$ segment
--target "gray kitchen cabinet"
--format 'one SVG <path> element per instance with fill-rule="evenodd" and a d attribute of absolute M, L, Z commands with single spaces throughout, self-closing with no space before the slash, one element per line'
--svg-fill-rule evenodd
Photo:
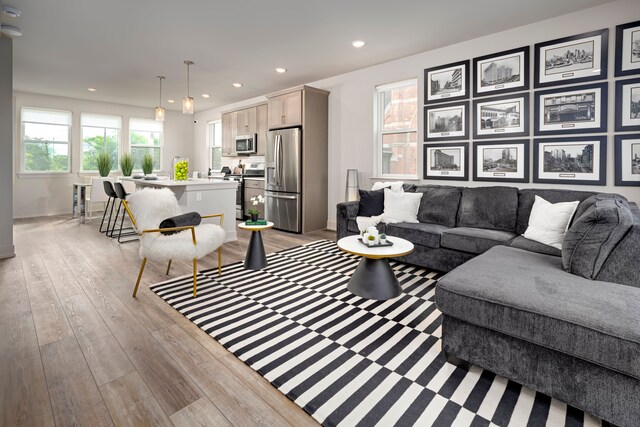
<path fill-rule="evenodd" d="M 246 135 L 253 134 L 257 132 L 256 113 L 257 115 L 256 107 L 252 107 L 236 111 L 237 117 L 237 123 L 236 127 L 237 131 L 236 135 Z"/>
<path fill-rule="evenodd" d="M 302 125 L 302 90 L 298 90 L 273 97 L 268 99 L 268 125 L 269 129 L 275 129 Z"/>
<path fill-rule="evenodd" d="M 247 178 L 245 177 L 243 181 L 244 189 L 244 211 L 245 215 L 248 215 L 248 210 L 255 207 L 259 212 L 258 219 L 264 219 L 264 204 L 260 203 L 254 207 L 250 199 L 259 195 L 265 196 L 265 182 L 264 178 Z"/>
<path fill-rule="evenodd" d="M 263 104 L 256 107 L 256 118 L 257 150 L 256 154 L 263 156 L 266 154 L 266 136 L 268 129 L 268 109 L 267 104 Z"/>

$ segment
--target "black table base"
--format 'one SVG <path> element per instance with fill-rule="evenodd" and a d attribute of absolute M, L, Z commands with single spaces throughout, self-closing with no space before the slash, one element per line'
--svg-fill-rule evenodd
<path fill-rule="evenodd" d="M 262 239 L 261 236 L 261 232 L 258 230 L 252 230 L 251 236 L 245 259 L 244 266 L 246 269 L 259 270 L 267 266 L 267 261 Z"/>
<path fill-rule="evenodd" d="M 386 258 L 377 259 L 373 259 L 362 257 L 348 284 L 347 289 L 351 292 L 359 296 L 369 299 L 382 300 L 386 300 L 394 298 L 400 295 L 402 291 L 394 272 Z"/>

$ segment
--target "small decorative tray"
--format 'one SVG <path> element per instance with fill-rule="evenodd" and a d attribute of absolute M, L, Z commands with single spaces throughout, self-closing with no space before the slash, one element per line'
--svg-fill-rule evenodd
<path fill-rule="evenodd" d="M 364 245 L 364 246 L 372 248 L 379 247 L 384 247 L 393 246 L 393 242 L 392 242 L 388 239 L 385 240 L 387 241 L 383 244 L 379 243 L 372 246 L 364 242 L 363 242 L 362 238 L 358 238 L 358 241 Z"/>

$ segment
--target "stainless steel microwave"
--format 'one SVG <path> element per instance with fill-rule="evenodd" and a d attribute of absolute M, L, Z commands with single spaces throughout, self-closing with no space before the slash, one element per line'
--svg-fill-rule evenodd
<path fill-rule="evenodd" d="M 248 135 L 240 135 L 236 136 L 235 141 L 235 150 L 237 154 L 255 154 L 257 151 L 257 134 L 250 134 Z"/>

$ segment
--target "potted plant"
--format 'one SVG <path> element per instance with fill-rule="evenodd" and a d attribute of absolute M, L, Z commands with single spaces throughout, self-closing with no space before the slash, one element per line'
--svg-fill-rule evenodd
<path fill-rule="evenodd" d="M 142 169 L 145 175 L 149 175 L 152 173 L 153 169 L 153 158 L 150 153 L 145 153 L 142 162 Z"/>
<path fill-rule="evenodd" d="M 385 233 L 381 233 L 379 236 L 380 244 L 385 245 L 386 243 L 386 237 L 387 237 Z"/>
<path fill-rule="evenodd" d="M 101 177 L 107 177 L 110 172 L 112 167 L 112 163 L 111 158 L 109 154 L 103 151 L 99 153 L 96 157 L 96 162 L 99 173 Z"/>
<path fill-rule="evenodd" d="M 265 199 L 262 195 L 258 195 L 258 196 L 253 197 L 250 199 L 253 207 L 248 210 L 248 214 L 250 215 L 251 221 L 257 221 L 259 213 L 259 210 L 255 207 L 257 206 L 261 203 L 264 204 L 265 200 Z"/>
<path fill-rule="evenodd" d="M 376 239 L 374 235 L 370 235 L 369 234 L 368 239 L 369 246 L 373 246 L 375 245 L 375 241 Z"/>
<path fill-rule="evenodd" d="M 120 165 L 121 169 L 124 176 L 131 176 L 134 167 L 134 163 L 133 156 L 129 153 L 125 153 L 121 155 Z"/>

